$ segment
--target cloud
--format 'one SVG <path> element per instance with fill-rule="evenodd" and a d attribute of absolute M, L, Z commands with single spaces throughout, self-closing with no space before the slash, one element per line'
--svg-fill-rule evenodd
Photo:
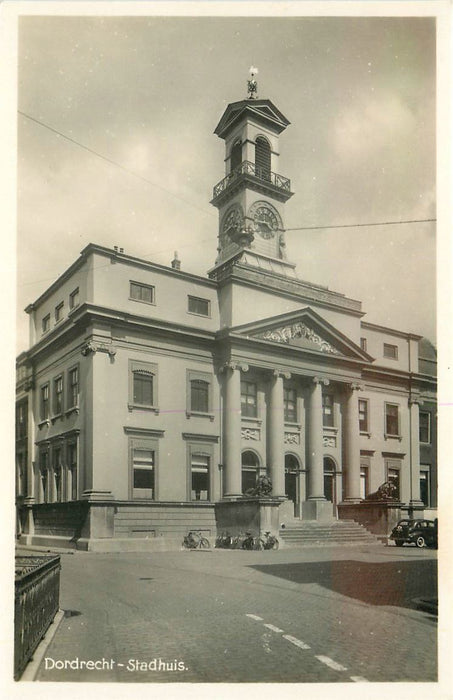
<path fill-rule="evenodd" d="M 410 139 L 416 129 L 417 121 L 412 111 L 397 94 L 389 94 L 376 97 L 359 97 L 341 112 L 334 120 L 332 131 L 332 146 L 335 154 L 340 158 L 349 161 L 366 161 L 384 149 L 397 149 L 402 140 L 405 142 Z"/>

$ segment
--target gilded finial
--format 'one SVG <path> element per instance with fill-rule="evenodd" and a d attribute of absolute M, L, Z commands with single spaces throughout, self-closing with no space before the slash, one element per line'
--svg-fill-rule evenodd
<path fill-rule="evenodd" d="M 248 99 L 257 99 L 257 82 L 255 77 L 258 73 L 258 69 L 252 65 L 249 70 L 250 76 L 247 82 L 248 92 Z"/>

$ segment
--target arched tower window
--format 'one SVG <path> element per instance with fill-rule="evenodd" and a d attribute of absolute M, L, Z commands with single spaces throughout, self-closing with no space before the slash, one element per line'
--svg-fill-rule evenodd
<path fill-rule="evenodd" d="M 242 162 L 242 145 L 241 141 L 236 141 L 232 147 L 230 159 L 231 159 L 230 166 L 230 172 L 233 172 Z"/>
<path fill-rule="evenodd" d="M 261 179 L 270 180 L 271 164 L 271 151 L 269 142 L 263 136 L 257 136 L 255 143 L 255 159 L 256 175 Z"/>

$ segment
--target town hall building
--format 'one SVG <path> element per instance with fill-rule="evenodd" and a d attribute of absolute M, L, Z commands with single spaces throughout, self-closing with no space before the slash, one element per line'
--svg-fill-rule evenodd
<path fill-rule="evenodd" d="M 225 177 L 215 185 L 211 202 L 219 211 L 217 256 L 205 278 L 184 270 L 176 256 L 168 267 L 131 256 L 121 249 L 89 244 L 71 266 L 28 308 L 31 347 L 17 358 L 16 439 L 16 474 L 19 536 L 22 542 L 104 550 L 171 546 L 194 528 L 213 538 L 219 533 L 218 504 L 243 502 L 261 474 L 269 477 L 279 523 L 338 520 L 343 505 L 358 504 L 385 482 L 390 482 L 403 510 L 434 516 L 437 502 L 436 419 L 436 353 L 432 344 L 415 333 L 378 326 L 367 320 L 360 301 L 300 279 L 285 244 L 285 204 L 292 195 L 290 180 L 280 173 L 279 139 L 290 122 L 269 99 L 258 99 L 252 90 L 247 98 L 228 105 L 214 132 L 225 142 Z"/>

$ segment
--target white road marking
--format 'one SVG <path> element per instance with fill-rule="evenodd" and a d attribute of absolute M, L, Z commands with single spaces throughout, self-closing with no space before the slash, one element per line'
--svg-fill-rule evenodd
<path fill-rule="evenodd" d="M 351 676 L 350 679 L 351 680 L 355 682 L 369 682 L 367 679 L 361 676 Z"/>
<path fill-rule="evenodd" d="M 264 619 L 256 615 L 252 614 L 246 614 L 246 616 L 250 618 L 258 621 L 262 621 Z"/>
<path fill-rule="evenodd" d="M 283 635 L 283 638 L 287 640 L 296 646 L 303 649 L 310 649 L 310 646 L 305 643 L 302 641 L 290 635 Z"/>
<path fill-rule="evenodd" d="M 339 671 L 345 671 L 348 669 L 340 664 L 339 664 L 328 657 L 324 656 L 320 655 L 322 656 L 318 656 L 314 657 L 316 658 L 321 662 L 333 669 Z"/>
<path fill-rule="evenodd" d="M 277 633 L 283 633 L 283 630 L 271 624 L 266 623 L 264 626 L 265 627 Z"/>

